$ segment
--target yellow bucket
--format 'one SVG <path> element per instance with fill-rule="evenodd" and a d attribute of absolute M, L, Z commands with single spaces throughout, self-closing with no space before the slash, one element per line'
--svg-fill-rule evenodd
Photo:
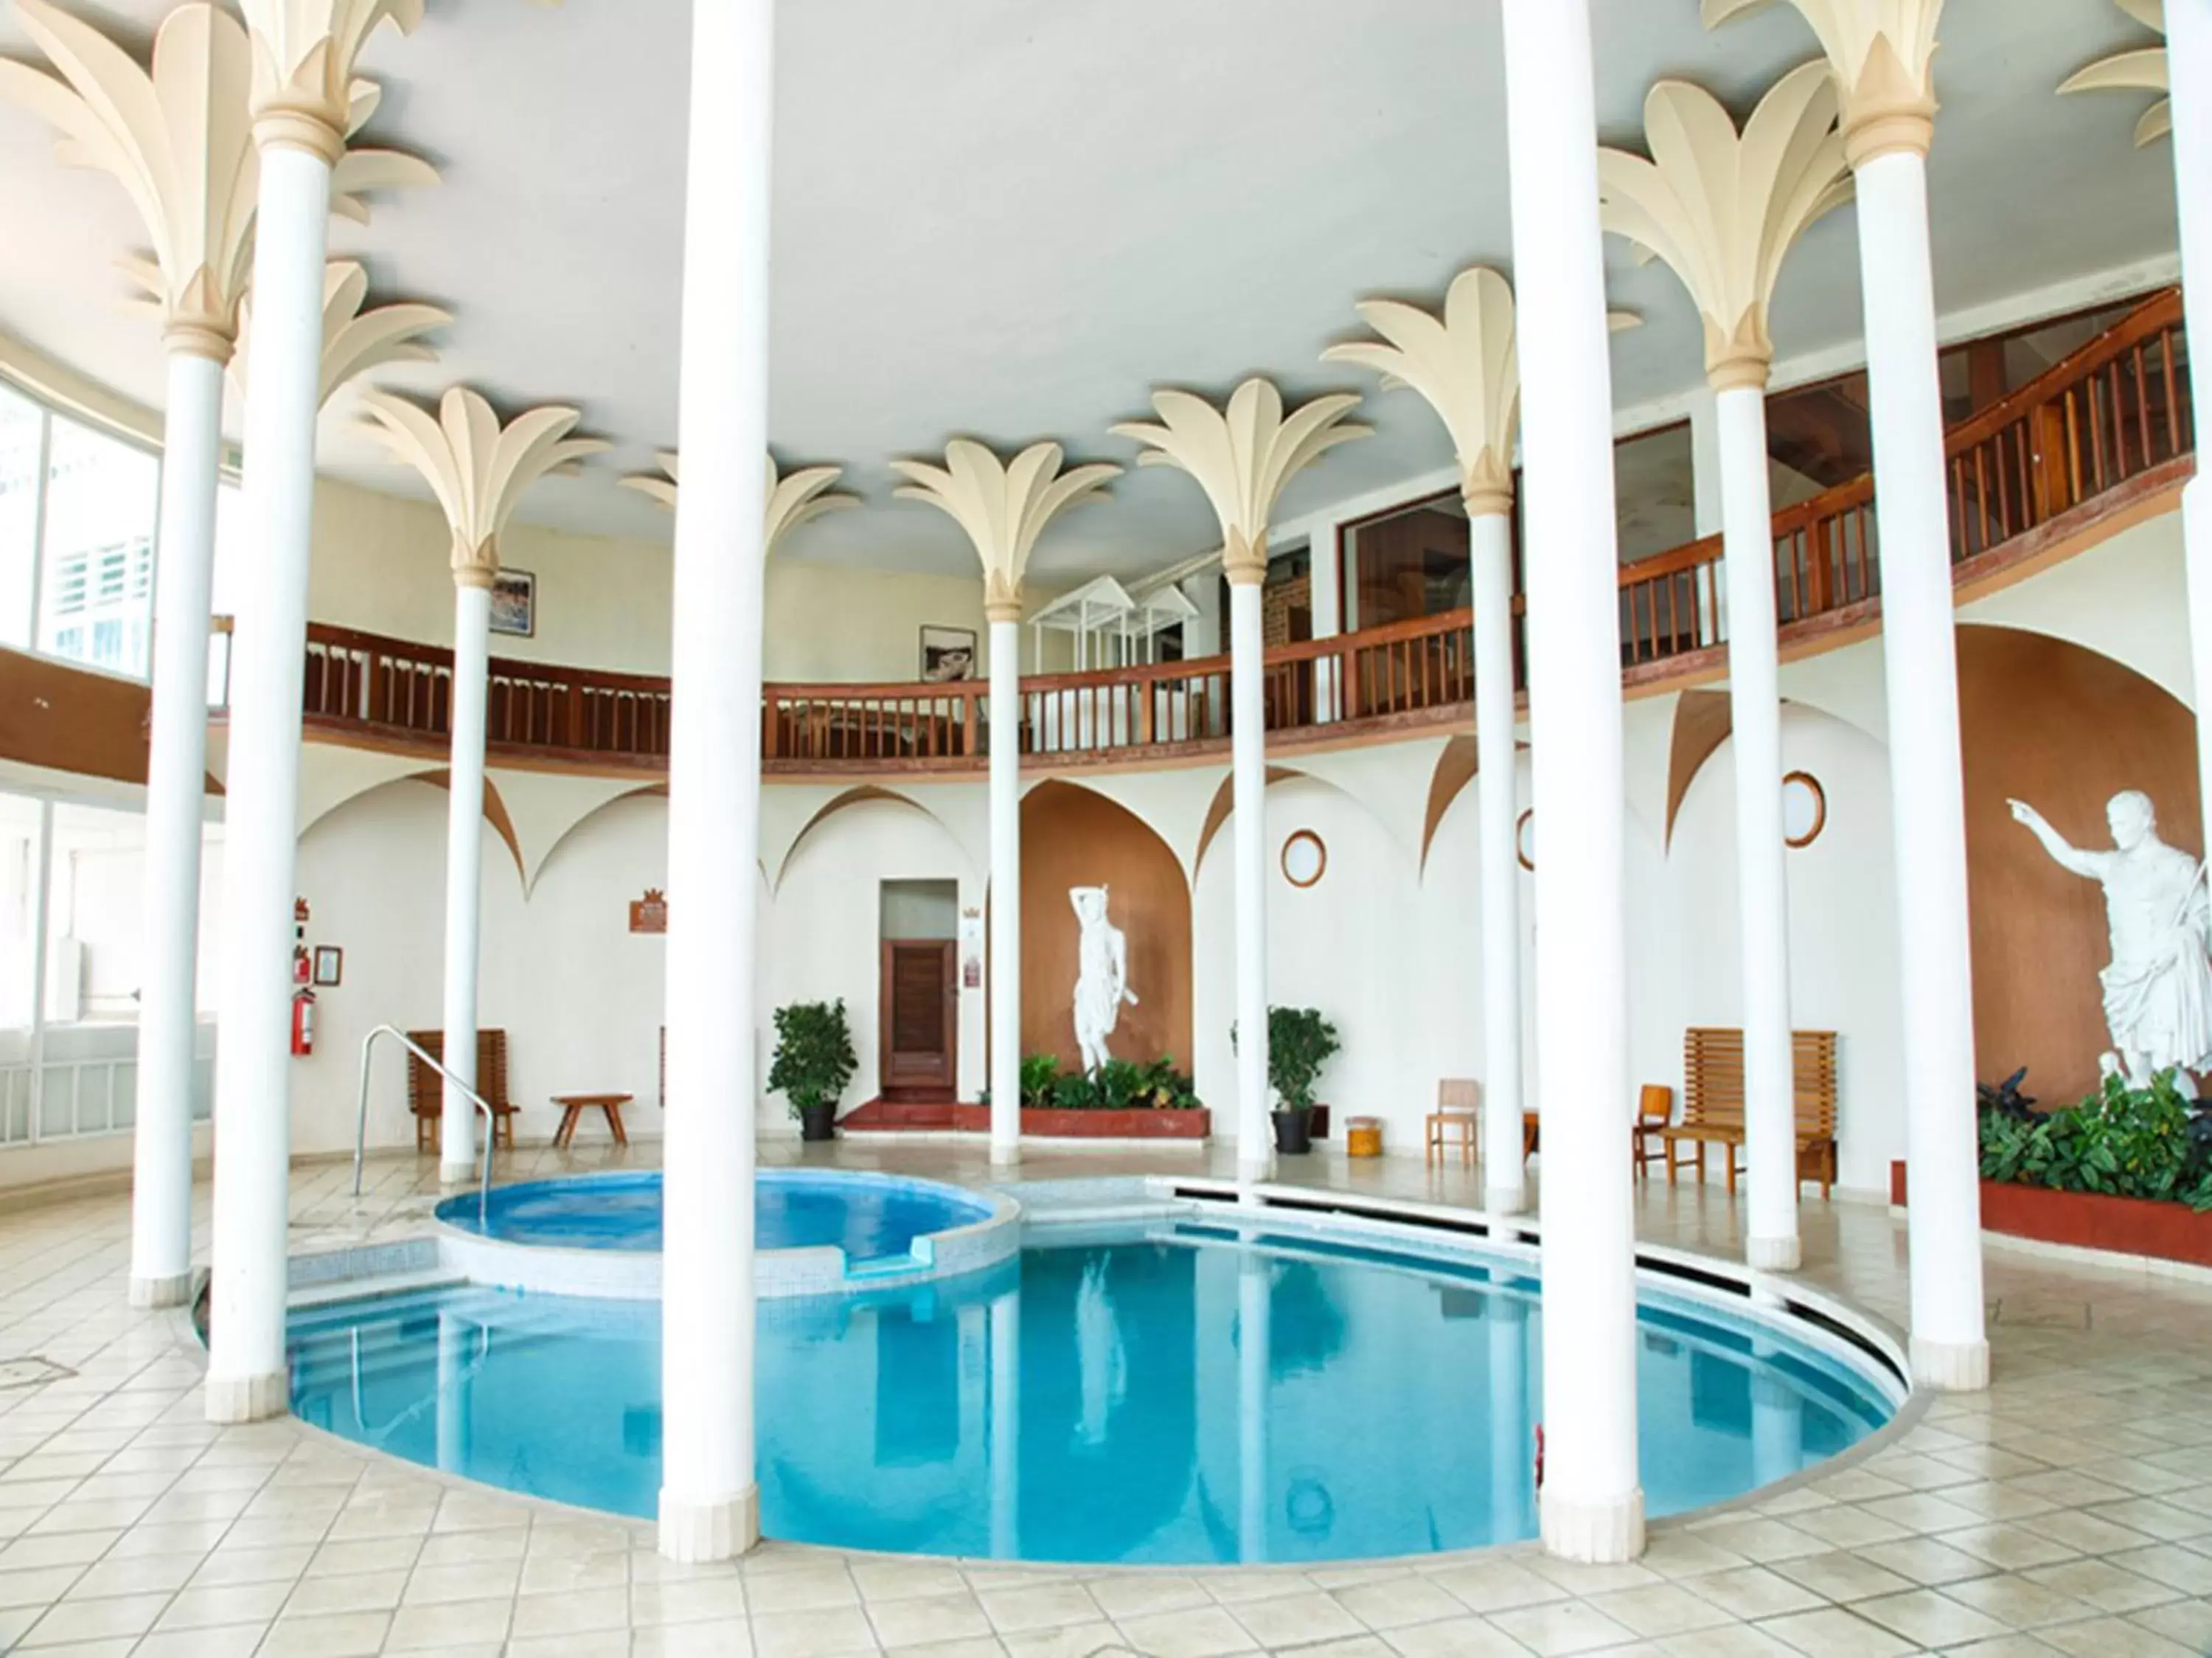
<path fill-rule="evenodd" d="M 1352 1157 L 1380 1157 L 1382 1154 L 1382 1126 L 1381 1119 L 1374 1117 L 1354 1117 L 1348 1120 L 1346 1137 L 1347 1155 Z"/>

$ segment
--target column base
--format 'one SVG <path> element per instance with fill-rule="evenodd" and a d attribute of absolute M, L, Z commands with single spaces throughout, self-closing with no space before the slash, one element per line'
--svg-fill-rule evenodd
<path fill-rule="evenodd" d="M 989 1161 L 993 1169 L 1012 1169 L 1019 1166 L 1023 1158 L 1019 1144 L 1006 1145 L 994 1143 L 990 1149 Z"/>
<path fill-rule="evenodd" d="M 1753 1269 L 1765 1271 L 1790 1272 L 1799 1270 L 1802 1263 L 1801 1239 L 1794 1236 L 1771 1238 L 1751 1237 L 1747 1245 L 1747 1263 Z"/>
<path fill-rule="evenodd" d="M 1571 1499 L 1549 1490 L 1539 1492 L 1542 1543 L 1547 1552 L 1558 1558 L 1588 1564 L 1626 1564 L 1643 1554 L 1645 1544 L 1644 1495 L 1639 1485 L 1620 1497 L 1596 1502 Z"/>
<path fill-rule="evenodd" d="M 1486 1188 L 1483 1205 L 1486 1212 L 1498 1216 L 1515 1216 L 1525 1213 L 1528 1207 L 1526 1186 Z"/>
<path fill-rule="evenodd" d="M 481 1165 L 474 1162 L 465 1164 L 448 1164 L 441 1162 L 439 1172 L 440 1183 L 442 1187 L 473 1186 L 478 1184 L 482 1174 Z"/>
<path fill-rule="evenodd" d="M 1265 1157 L 1256 1160 L 1250 1160 L 1240 1157 L 1237 1166 L 1237 1178 L 1240 1182 L 1249 1184 L 1268 1181 L 1273 1172 L 1273 1159 Z"/>
<path fill-rule="evenodd" d="M 188 1271 L 179 1275 L 155 1277 L 133 1277 L 130 1282 L 129 1303 L 133 1308 L 151 1310 L 188 1305 L 192 1289 L 192 1275 Z"/>
<path fill-rule="evenodd" d="M 204 1383 L 205 1419 L 213 1424 L 239 1424 L 277 1418 L 289 1411 L 289 1370 L 248 1376 L 234 1377 L 209 1374 Z"/>
<path fill-rule="evenodd" d="M 1972 1393 L 1986 1390 L 1990 1385 L 1990 1356 L 1987 1340 L 1967 1343 L 1942 1343 L 1915 1336 L 1911 1342 L 1911 1366 L 1915 1383 L 1944 1392 Z"/>
<path fill-rule="evenodd" d="M 757 1484 L 750 1486 L 732 1497 L 699 1504 L 673 1497 L 665 1488 L 659 1495 L 658 1544 L 660 1555 L 680 1564 L 702 1564 L 733 1559 L 750 1552 L 760 1541 Z"/>

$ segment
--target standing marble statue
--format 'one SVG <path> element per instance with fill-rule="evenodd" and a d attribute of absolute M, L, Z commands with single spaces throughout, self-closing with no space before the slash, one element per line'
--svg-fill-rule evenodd
<path fill-rule="evenodd" d="M 2071 873 L 2100 881 L 2108 909 L 2112 960 L 2101 973 L 2104 1009 L 2117 1055 L 2106 1057 L 2106 1070 L 2118 1069 L 2132 1086 L 2144 1087 L 2160 1071 L 2179 1068 L 2185 1093 L 2212 1053 L 2212 955 L 2207 955 L 2212 915 L 2204 882 L 2204 865 L 2158 838 L 2152 801 L 2138 790 L 2115 795 L 2106 810 L 2115 850 L 2087 852 L 2068 844 L 2035 809 L 2017 799 L 2008 802 L 2014 818 L 2033 832 L 2055 861 Z"/>
<path fill-rule="evenodd" d="M 1108 1041 L 1116 1027 L 1122 1005 L 1137 1006 L 1139 1000 L 1127 987 L 1127 953 L 1125 935 L 1107 918 L 1108 889 L 1101 886 L 1071 888 L 1068 895 L 1079 923 L 1079 973 L 1073 997 L 1073 1020 L 1084 1072 L 1093 1073 L 1109 1059 Z"/>

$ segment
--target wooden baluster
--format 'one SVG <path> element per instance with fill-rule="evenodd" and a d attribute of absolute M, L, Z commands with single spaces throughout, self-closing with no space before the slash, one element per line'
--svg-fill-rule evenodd
<path fill-rule="evenodd" d="M 2162 382 L 2169 455 L 2177 457 L 2185 450 L 2181 418 L 2182 395 L 2185 388 L 2177 375 L 2174 346 L 2174 331 L 2170 327 L 2160 335 Z M 2193 428 L 2186 447 L 2194 451 Z"/>
<path fill-rule="evenodd" d="M 2102 399 L 2098 395 L 2102 376 L 2094 375 L 2081 386 L 2082 418 L 2088 429 L 2091 460 L 2089 477 L 2091 486 L 2084 498 L 2102 492 L 2107 485 L 2106 448 L 2102 416 Z"/>
<path fill-rule="evenodd" d="M 2143 344 L 2138 343 L 2132 354 L 2140 448 L 2145 469 L 2155 464 L 2156 457 L 2152 422 L 2149 409 L 2148 378 L 2148 371 Z"/>

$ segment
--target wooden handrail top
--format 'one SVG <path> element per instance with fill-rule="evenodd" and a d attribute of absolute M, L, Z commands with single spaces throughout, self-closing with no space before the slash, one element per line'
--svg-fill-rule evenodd
<path fill-rule="evenodd" d="M 2026 413 L 2089 379 L 2136 346 L 2183 322 L 2184 308 L 2181 290 L 2171 287 L 2153 296 L 2082 346 L 1994 404 L 1948 430 L 1946 444 L 1948 456 L 1965 453 L 2020 419 Z"/>

